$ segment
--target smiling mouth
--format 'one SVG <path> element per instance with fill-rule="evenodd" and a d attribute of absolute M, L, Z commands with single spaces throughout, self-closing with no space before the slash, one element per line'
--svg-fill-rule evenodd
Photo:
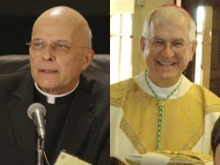
<path fill-rule="evenodd" d="M 175 62 L 169 62 L 157 61 L 157 64 L 164 66 L 171 66 L 175 65 Z"/>

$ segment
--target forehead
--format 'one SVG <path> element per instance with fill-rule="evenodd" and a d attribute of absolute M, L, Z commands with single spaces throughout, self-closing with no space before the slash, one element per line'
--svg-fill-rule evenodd
<path fill-rule="evenodd" d="M 181 21 L 169 22 L 164 22 L 157 24 L 153 22 L 151 24 L 152 38 L 158 38 L 170 40 L 174 39 L 178 39 L 187 40 L 189 36 L 189 24 L 184 20 L 179 20 Z"/>
<path fill-rule="evenodd" d="M 45 40 L 52 40 L 50 41 L 59 40 L 64 40 L 73 41 L 75 37 L 73 36 L 79 33 L 79 32 L 76 25 L 73 21 L 69 21 L 65 19 L 53 19 L 47 18 L 49 19 L 41 19 L 37 21 L 34 25 L 32 33 L 32 39 L 37 38 L 39 38 Z"/>

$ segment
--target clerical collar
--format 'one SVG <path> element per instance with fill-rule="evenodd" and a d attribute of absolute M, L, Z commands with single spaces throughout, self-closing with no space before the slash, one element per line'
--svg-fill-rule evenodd
<path fill-rule="evenodd" d="M 153 89 L 157 94 L 159 98 L 166 98 L 168 94 L 176 88 L 178 88 L 176 87 L 180 84 L 182 79 L 182 74 L 181 76 L 177 83 L 170 87 L 164 88 L 163 86 L 163 88 L 156 85 L 152 82 L 148 76 L 147 74 L 147 78 L 150 84 Z M 173 99 L 178 97 L 179 89 L 175 91 L 170 97 L 170 99 Z M 151 96 L 155 96 L 154 95 L 150 90 L 149 88 L 147 93 L 151 95 Z"/>
<path fill-rule="evenodd" d="M 78 86 L 79 85 L 79 81 L 78 81 L 74 89 L 67 93 L 59 95 L 55 95 L 49 94 L 45 92 L 40 89 L 36 82 L 34 82 L 34 84 L 37 90 L 43 95 L 47 98 L 47 103 L 51 104 L 55 104 L 56 98 L 58 98 L 63 97 L 68 95 L 74 91 L 75 91 L 75 90 Z"/>

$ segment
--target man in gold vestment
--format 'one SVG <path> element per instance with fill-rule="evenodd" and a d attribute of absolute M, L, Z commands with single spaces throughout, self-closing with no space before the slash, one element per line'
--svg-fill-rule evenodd
<path fill-rule="evenodd" d="M 170 163 L 174 156 L 172 155 L 178 155 L 179 159 L 200 160 L 204 164 L 210 164 L 211 150 L 210 141 L 211 132 L 214 124 L 220 114 L 220 100 L 217 96 L 207 89 L 190 81 L 182 74 L 193 57 L 197 46 L 196 35 L 196 27 L 195 23 L 189 14 L 182 8 L 172 5 L 164 5 L 153 10 L 148 16 L 145 21 L 142 36 L 140 40 L 140 47 L 148 68 L 139 75 L 112 85 L 111 86 L 111 96 L 110 100 L 111 106 L 110 110 L 111 116 L 110 120 L 111 124 L 110 134 L 111 146 L 110 152 L 111 158 L 111 164 L 139 164 L 143 165 L 148 164 L 160 165 Z M 194 155 L 190 158 L 185 158 L 190 155 Z"/>

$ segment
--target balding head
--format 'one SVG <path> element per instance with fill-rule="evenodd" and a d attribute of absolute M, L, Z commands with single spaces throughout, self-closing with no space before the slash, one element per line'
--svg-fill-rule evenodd
<path fill-rule="evenodd" d="M 71 8 L 64 6 L 59 6 L 50 9 L 41 14 L 35 22 L 33 28 L 32 35 L 39 29 L 44 29 L 42 28 L 44 25 L 45 29 L 47 27 L 53 28 L 50 30 L 55 29 L 61 27 L 65 27 L 68 31 L 74 46 L 86 46 L 90 48 L 91 48 L 92 45 L 91 40 L 92 37 L 90 29 L 88 24 L 84 17 L 78 12 L 75 10 Z"/>
<path fill-rule="evenodd" d="M 48 93 L 53 94 L 63 94 L 70 91 L 74 89 L 78 82 L 80 78 L 81 72 L 87 68 L 91 62 L 94 56 L 94 52 L 91 48 L 91 35 L 89 27 L 87 21 L 83 17 L 83 16 L 76 11 L 68 7 L 61 6 L 59 7 L 55 7 L 46 11 L 42 14 L 39 17 L 34 24 L 32 33 L 32 37 L 29 50 L 30 54 L 30 60 L 31 70 L 32 76 L 34 80 L 42 90 Z"/>

